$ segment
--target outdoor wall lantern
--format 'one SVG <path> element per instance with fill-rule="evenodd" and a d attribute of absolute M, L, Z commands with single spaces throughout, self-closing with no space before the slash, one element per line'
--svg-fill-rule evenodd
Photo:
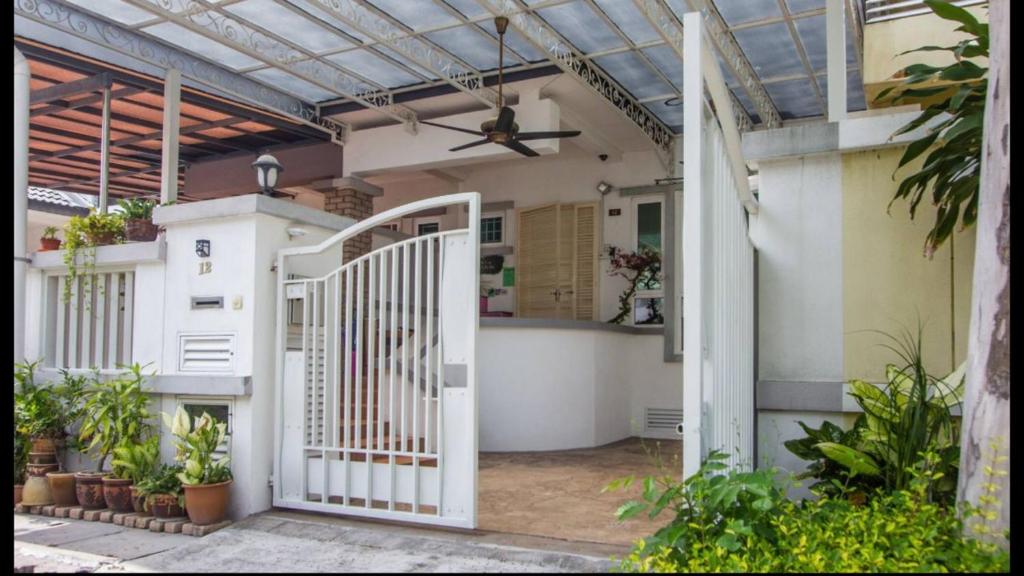
<path fill-rule="evenodd" d="M 276 158 L 268 154 L 265 154 L 258 157 L 256 161 L 251 164 L 256 169 L 258 182 L 262 193 L 269 196 L 276 196 L 274 189 L 277 183 L 279 173 L 283 171 L 283 166 L 278 162 Z"/>
<path fill-rule="evenodd" d="M 603 195 L 607 194 L 611 191 L 612 187 L 611 185 L 603 181 L 596 186 L 597 191 Z"/>

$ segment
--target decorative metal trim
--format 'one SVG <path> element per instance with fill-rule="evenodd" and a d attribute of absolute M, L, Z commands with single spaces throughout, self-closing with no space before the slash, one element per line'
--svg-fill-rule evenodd
<path fill-rule="evenodd" d="M 15 0 L 14 13 L 62 32 L 68 33 L 108 49 L 112 49 L 143 62 L 165 69 L 178 69 L 185 76 L 201 84 L 267 108 L 328 132 L 334 142 L 343 142 L 349 128 L 344 124 L 319 116 L 315 106 L 246 77 L 119 26 L 85 13 L 58 0 Z"/>
<path fill-rule="evenodd" d="M 671 12 L 657 0 L 634 0 L 634 4 L 663 39 L 672 49 L 681 62 L 685 63 L 683 44 L 683 31 L 681 25 Z M 732 92 L 728 90 L 734 114 L 738 128 L 742 132 L 750 130 L 752 126 L 752 121 L 745 109 Z"/>
<path fill-rule="evenodd" d="M 722 17 L 712 3 L 705 0 L 687 0 L 690 7 L 702 14 L 708 34 L 716 46 L 723 59 L 743 86 L 758 112 L 761 123 L 768 128 L 776 128 L 782 125 L 781 116 L 761 82 L 732 35 Z"/>
<path fill-rule="evenodd" d="M 350 98 L 369 108 L 376 110 L 403 123 L 415 124 L 416 116 L 411 109 L 394 103 L 392 94 L 368 85 L 360 80 L 326 64 L 244 23 L 240 19 L 217 12 L 194 0 L 124 0 L 130 4 L 151 12 L 222 44 L 285 71 L 325 89 Z"/>
<path fill-rule="evenodd" d="M 670 129 L 612 79 L 563 41 L 534 15 L 520 11 L 517 5 L 510 0 L 477 0 L 494 14 L 507 16 L 514 27 L 529 41 L 546 55 L 548 59 L 565 71 L 578 77 L 587 86 L 614 106 L 627 118 L 640 128 L 655 145 L 661 154 L 670 156 L 675 136 Z"/>

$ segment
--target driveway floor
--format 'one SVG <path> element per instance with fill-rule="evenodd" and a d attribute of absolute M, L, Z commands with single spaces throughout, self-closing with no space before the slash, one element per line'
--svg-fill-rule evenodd
<path fill-rule="evenodd" d="M 677 440 L 645 440 L 632 438 L 597 448 L 546 452 L 481 453 L 479 457 L 479 493 L 478 524 L 482 530 L 609 544 L 627 547 L 640 538 L 650 535 L 669 521 L 669 512 L 664 512 L 653 521 L 643 515 L 619 524 L 614 515 L 616 510 L 629 499 L 641 500 L 642 476 L 659 474 L 653 455 L 660 453 L 667 474 L 680 477 L 681 442 Z M 638 479 L 629 489 L 601 494 L 602 490 L 610 481 L 633 474 Z"/>

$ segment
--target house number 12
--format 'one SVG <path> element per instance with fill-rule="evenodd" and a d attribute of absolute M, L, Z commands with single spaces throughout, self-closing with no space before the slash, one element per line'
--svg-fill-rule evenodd
<path fill-rule="evenodd" d="M 201 275 L 209 273 L 212 271 L 212 261 L 200 261 L 199 264 L 199 274 Z"/>

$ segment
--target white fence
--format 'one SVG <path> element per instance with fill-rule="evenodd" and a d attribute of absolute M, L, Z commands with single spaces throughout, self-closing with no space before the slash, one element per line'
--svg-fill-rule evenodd
<path fill-rule="evenodd" d="M 684 405 L 683 475 L 693 474 L 710 451 L 721 450 L 729 455 L 729 464 L 747 468 L 753 463 L 754 437 L 754 255 L 747 228 L 747 211 L 754 212 L 758 206 L 747 188 L 745 168 L 737 143 L 738 138 L 719 69 L 704 40 L 704 31 L 699 12 L 684 15 L 685 51 L 693 56 L 688 61 L 684 83 L 684 221 L 683 225 L 684 347 Z M 705 85 L 714 100 L 717 117 L 705 103 Z"/>
<path fill-rule="evenodd" d="M 277 506 L 467 527 L 475 526 L 476 466 L 476 413 L 475 348 L 477 326 L 479 194 L 465 193 L 414 202 L 367 219 L 314 247 L 281 250 L 279 254 L 279 348 L 277 441 L 274 498 Z M 469 226 L 408 239 L 378 248 L 338 267 L 340 253 L 345 241 L 380 224 L 424 209 L 469 204 Z"/>

